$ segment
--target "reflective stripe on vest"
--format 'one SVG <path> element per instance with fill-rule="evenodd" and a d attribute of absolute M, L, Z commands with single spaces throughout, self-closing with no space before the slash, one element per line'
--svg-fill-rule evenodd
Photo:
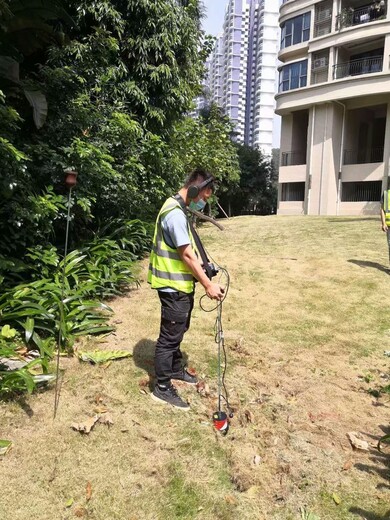
<path fill-rule="evenodd" d="M 385 215 L 385 219 L 386 225 L 390 227 L 390 190 L 389 190 L 384 191 L 383 207 Z"/>
<path fill-rule="evenodd" d="M 176 208 L 182 209 L 178 201 L 170 197 L 163 205 L 156 220 L 155 230 L 148 274 L 148 281 L 153 288 L 157 289 L 167 287 L 187 293 L 193 292 L 194 288 L 194 278 L 190 270 L 182 260 L 176 249 L 171 247 L 165 242 L 161 224 L 161 218 L 171 211 Z M 188 231 L 192 248 L 196 251 L 195 245 L 191 231 L 188 225 Z"/>

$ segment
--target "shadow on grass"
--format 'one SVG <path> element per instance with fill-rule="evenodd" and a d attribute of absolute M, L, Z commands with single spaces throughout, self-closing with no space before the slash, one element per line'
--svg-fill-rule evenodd
<path fill-rule="evenodd" d="M 388 445 L 383 445 L 382 452 L 375 449 L 371 449 L 369 459 L 371 463 L 364 464 L 360 463 L 355 464 L 354 467 L 358 470 L 371 475 L 377 474 L 384 481 L 377 484 L 376 488 L 380 491 L 386 492 L 390 491 L 390 453 L 388 449 Z M 350 512 L 367 520 L 390 520 L 390 509 L 382 516 L 372 512 L 356 507 L 350 508 Z M 387 425 L 381 425 L 380 428 L 385 436 L 390 433 L 390 427 Z M 371 434 L 364 434 L 378 442 L 382 436 L 382 434 L 376 436 Z"/>
<path fill-rule="evenodd" d="M 133 353 L 133 360 L 136 366 L 144 370 L 148 374 L 149 378 L 149 387 L 152 392 L 155 385 L 155 375 L 154 360 L 155 354 L 156 342 L 149 339 L 142 339 L 134 346 Z M 185 367 L 188 362 L 188 355 L 184 352 L 182 352 L 183 358 L 183 363 Z"/>
<path fill-rule="evenodd" d="M 352 263 L 359 266 L 360 267 L 365 268 L 367 267 L 377 269 L 387 274 L 390 274 L 390 272 L 388 268 L 383 265 L 376 262 L 367 261 L 361 260 L 349 259 L 348 262 Z"/>
<path fill-rule="evenodd" d="M 154 389 L 155 373 L 154 365 L 154 361 L 156 342 L 149 339 L 142 339 L 134 346 L 133 353 L 133 360 L 136 366 L 144 370 L 148 374 L 149 378 L 149 387 L 151 391 Z"/>
<path fill-rule="evenodd" d="M 33 417 L 34 413 L 33 409 L 31 407 L 24 397 L 21 397 L 15 401 L 26 414 L 29 418 Z"/>
<path fill-rule="evenodd" d="M 6 395 L 2 395 L 0 398 L 0 403 L 8 403 L 6 404 L 12 403 L 16 404 L 25 412 L 28 417 L 33 417 L 34 413 L 33 409 L 31 407 L 28 403 L 26 399 L 26 396 L 21 394 L 21 392 L 11 392 Z"/>
<path fill-rule="evenodd" d="M 349 511 L 353 514 L 360 517 L 361 518 L 367 520 L 390 520 L 390 510 L 388 511 L 382 516 L 357 507 L 351 507 Z"/>
<path fill-rule="evenodd" d="M 344 223 L 349 222 L 368 221 L 372 221 L 374 215 L 371 215 L 371 216 L 356 218 L 352 216 L 349 218 L 344 218 L 340 217 L 340 218 L 337 217 L 329 218 L 328 221 L 334 223 Z"/>
<path fill-rule="evenodd" d="M 371 465 L 358 463 L 354 467 L 359 470 L 371 474 L 377 474 L 386 481 L 389 481 L 390 469 L 390 455 L 382 452 L 371 452 L 374 454 L 370 457 Z M 365 520 L 390 520 L 390 509 L 385 513 L 383 515 L 368 511 L 358 507 L 352 507 L 348 510 L 353 514 Z M 383 482 L 376 486 L 379 491 L 389 492 L 390 488 L 390 484 Z M 388 428 L 380 427 L 385 433 Z"/>

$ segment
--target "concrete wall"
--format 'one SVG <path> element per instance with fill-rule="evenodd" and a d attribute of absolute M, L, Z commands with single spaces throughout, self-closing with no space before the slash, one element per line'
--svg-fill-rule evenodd
<path fill-rule="evenodd" d="M 292 166 L 284 166 L 279 168 L 279 183 L 296 182 L 306 182 L 306 165 L 294 165 Z"/>
<path fill-rule="evenodd" d="M 366 164 L 361 164 L 343 165 L 342 170 L 342 181 L 345 182 L 376 181 L 382 180 L 384 173 L 384 163 L 370 163 Z"/>
<path fill-rule="evenodd" d="M 289 202 L 279 202 L 279 206 L 277 212 L 278 215 L 303 215 L 304 213 L 304 203 L 302 202 L 296 201 L 293 201 Z"/>
<path fill-rule="evenodd" d="M 380 213 L 380 202 L 341 202 L 340 204 L 339 215 L 349 216 L 366 215 L 378 215 L 378 220 Z"/>

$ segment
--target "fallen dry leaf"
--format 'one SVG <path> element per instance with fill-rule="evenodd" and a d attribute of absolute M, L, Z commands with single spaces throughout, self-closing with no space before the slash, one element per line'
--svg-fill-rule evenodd
<path fill-rule="evenodd" d="M 347 436 L 353 448 L 365 451 L 369 451 L 369 447 L 368 442 L 362 439 L 361 439 L 359 434 L 355 432 L 349 432 L 348 431 Z"/>
<path fill-rule="evenodd" d="M 92 487 L 91 482 L 88 481 L 86 487 L 86 499 L 88 502 L 91 498 L 92 496 Z"/>
<path fill-rule="evenodd" d="M 341 503 L 341 499 L 338 494 L 334 493 L 333 492 L 332 497 L 333 501 L 338 505 Z"/>
<path fill-rule="evenodd" d="M 260 464 L 262 460 L 260 456 L 259 455 L 255 455 L 253 459 L 253 463 L 254 465 L 258 465 Z"/>
<path fill-rule="evenodd" d="M 208 397 L 210 394 L 210 389 L 208 384 L 203 381 L 201 381 L 197 383 L 196 387 L 199 394 L 204 397 Z"/>
<path fill-rule="evenodd" d="M 254 419 L 253 413 L 249 410 L 245 410 L 244 413 L 245 418 L 248 423 L 253 423 Z"/>
<path fill-rule="evenodd" d="M 77 517 L 83 517 L 87 516 L 87 510 L 86 508 L 81 506 L 77 506 L 74 510 L 74 515 Z"/>
<path fill-rule="evenodd" d="M 196 376 L 197 374 L 195 368 L 191 367 L 187 367 L 186 369 L 189 374 L 193 376 Z"/>
<path fill-rule="evenodd" d="M 353 463 L 351 459 L 347 461 L 346 461 L 343 466 L 342 470 L 345 471 L 349 471 L 347 470 L 351 469 Z"/>
<path fill-rule="evenodd" d="M 150 381 L 148 377 L 143 377 L 145 378 L 141 378 L 138 383 L 140 388 L 144 388 L 149 386 Z"/>
<path fill-rule="evenodd" d="M 72 423 L 71 428 L 82 433 L 89 434 L 92 429 L 96 423 L 99 419 L 99 415 L 95 415 L 95 416 L 89 418 L 83 422 L 79 423 Z"/>
<path fill-rule="evenodd" d="M 258 486 L 251 486 L 245 493 L 245 495 L 249 498 L 257 498 L 259 494 L 260 490 L 260 487 Z"/>
<path fill-rule="evenodd" d="M 109 426 L 113 425 L 114 423 L 112 419 L 112 417 L 110 413 L 105 413 L 101 414 L 98 420 L 99 420 L 99 423 L 108 425 Z"/>
<path fill-rule="evenodd" d="M 105 413 L 109 410 L 108 409 L 106 406 L 96 406 L 95 408 L 94 406 L 94 411 L 96 414 L 100 414 Z"/>
<path fill-rule="evenodd" d="M 232 495 L 226 495 L 225 498 L 225 502 L 228 504 L 232 505 L 236 505 L 237 503 L 237 499 Z"/>

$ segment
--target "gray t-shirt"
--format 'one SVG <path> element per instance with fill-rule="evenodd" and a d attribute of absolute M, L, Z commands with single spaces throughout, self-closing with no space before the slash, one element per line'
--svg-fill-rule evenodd
<path fill-rule="evenodd" d="M 177 248 L 191 243 L 188 228 L 187 218 L 182 209 L 178 208 L 175 208 L 168 213 L 160 220 L 165 242 L 172 248 Z M 176 290 L 169 287 L 157 289 L 164 292 L 177 292 Z"/>

